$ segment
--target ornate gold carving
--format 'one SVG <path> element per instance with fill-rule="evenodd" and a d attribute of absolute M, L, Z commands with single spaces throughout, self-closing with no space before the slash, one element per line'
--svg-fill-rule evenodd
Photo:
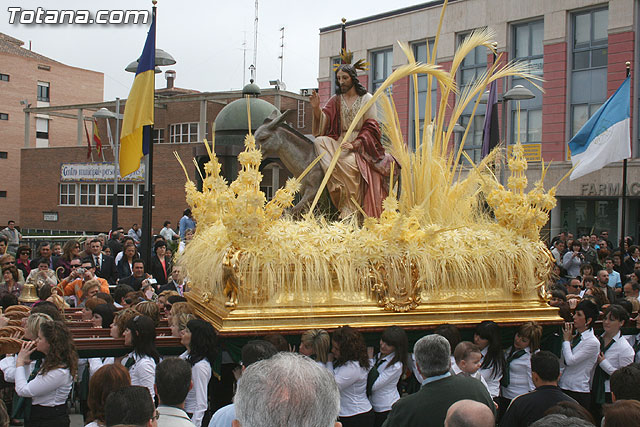
<path fill-rule="evenodd" d="M 397 312 L 406 312 L 417 308 L 420 303 L 420 292 L 423 284 L 419 277 L 415 263 L 403 259 L 398 267 L 402 270 L 408 270 L 409 274 L 395 275 L 393 281 L 384 264 L 378 263 L 369 266 L 369 273 L 368 278 L 371 290 L 376 298 L 378 306 L 382 307 L 386 310 Z"/>

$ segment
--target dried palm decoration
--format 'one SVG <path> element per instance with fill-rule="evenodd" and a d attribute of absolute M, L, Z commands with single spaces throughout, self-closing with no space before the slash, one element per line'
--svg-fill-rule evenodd
<path fill-rule="evenodd" d="M 511 175 L 507 189 L 498 183 L 492 169 L 500 150 L 495 150 L 478 164 L 463 173 L 459 162 L 464 154 L 463 147 L 479 102 L 479 96 L 492 81 L 512 76 L 536 80 L 524 64 L 512 62 L 500 66 L 498 61 L 460 93 L 455 83 L 455 75 L 464 57 L 480 45 L 491 49 L 492 32 L 486 29 L 473 32 L 458 48 L 449 72 L 434 64 L 446 4 L 445 0 L 434 46 L 426 64 L 417 63 L 409 47 L 401 44 L 409 63 L 396 69 L 357 114 L 347 132 L 346 139 L 367 109 L 377 102 L 382 106 L 384 132 L 389 141 L 389 149 L 400 165 L 401 192 L 393 191 L 383 204 L 381 218 L 365 218 L 362 225 L 354 218 L 333 222 L 311 212 L 301 220 L 293 220 L 286 212 L 300 186 L 301 177 L 290 179 L 268 204 L 260 188 L 262 176 L 258 169 L 262 158 L 251 132 L 245 137 L 245 151 L 239 155 L 241 170 L 236 180 L 228 185 L 220 175 L 220 165 L 211 147 L 204 141 L 209 155 L 201 192 L 197 191 L 184 166 L 186 198 L 198 223 L 196 234 L 178 261 L 186 266 L 194 288 L 220 302 L 231 297 L 224 277 L 235 274 L 233 301 L 227 300 L 228 306 L 243 305 L 254 307 L 290 304 L 301 308 L 322 304 L 355 303 L 374 300 L 387 310 L 404 311 L 416 308 L 424 301 L 504 300 L 515 294 L 532 292 L 545 281 L 551 267 L 550 254 L 539 238 L 539 233 L 555 203 L 555 186 L 546 192 L 543 185 L 545 170 L 531 192 L 526 193 L 526 164 L 519 139 L 509 163 Z M 404 77 L 412 77 L 416 106 L 415 151 L 410 151 L 406 144 L 392 99 L 386 95 L 386 89 Z M 424 131 L 420 132 L 417 102 L 417 74 L 427 74 L 428 82 Z M 458 150 L 450 144 L 454 124 L 468 105 L 473 105 L 472 114 Z M 437 111 L 431 111 L 430 87 L 438 84 L 442 98 Z M 341 152 L 338 148 L 314 201 L 314 207 Z M 454 106 L 446 105 L 450 94 L 458 95 Z M 488 215 L 484 201 L 492 208 L 495 217 Z M 247 117 L 251 124 L 248 101 Z"/>

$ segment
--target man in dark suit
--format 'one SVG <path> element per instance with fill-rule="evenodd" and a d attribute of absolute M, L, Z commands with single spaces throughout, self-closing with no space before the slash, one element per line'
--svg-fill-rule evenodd
<path fill-rule="evenodd" d="M 414 347 L 414 353 L 418 370 L 424 379 L 422 387 L 418 392 L 402 398 L 393 405 L 390 414 L 382 427 L 440 427 L 444 425 L 448 409 L 457 401 L 467 399 L 485 404 L 495 416 L 495 406 L 486 388 L 479 380 L 470 377 L 450 374 L 451 352 L 449 343 L 445 338 L 436 334 L 423 337 L 417 341 Z"/>
<path fill-rule="evenodd" d="M 47 259 L 49 263 L 49 268 L 54 271 L 59 257 L 53 256 L 51 246 L 49 242 L 43 241 L 38 244 L 37 252 L 38 256 L 33 258 L 30 263 L 30 267 L 33 271 L 38 268 L 38 264 L 41 258 Z"/>
<path fill-rule="evenodd" d="M 172 267 L 171 274 L 171 278 L 172 280 L 168 283 L 159 287 L 158 293 L 165 291 L 174 291 L 178 292 L 181 297 L 185 292 L 189 290 L 185 282 L 185 279 L 182 267 L 177 265 Z"/>
<path fill-rule="evenodd" d="M 91 241 L 90 246 L 91 257 L 93 260 L 96 270 L 96 276 L 105 279 L 110 284 L 116 284 L 117 272 L 114 258 L 108 255 L 102 254 L 102 241 L 96 238 Z"/>
<path fill-rule="evenodd" d="M 546 410 L 554 406 L 561 401 L 567 401 L 577 403 L 576 401 L 562 392 L 558 385 L 558 380 L 560 376 L 560 363 L 558 357 L 552 353 L 547 351 L 541 351 L 531 356 L 531 361 L 532 379 L 536 389 L 533 391 L 516 397 L 511 403 L 501 421 L 500 427 L 513 427 L 528 426 L 544 416 Z"/>

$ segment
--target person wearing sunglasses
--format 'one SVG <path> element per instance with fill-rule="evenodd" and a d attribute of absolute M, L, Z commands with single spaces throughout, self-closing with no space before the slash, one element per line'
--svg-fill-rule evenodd
<path fill-rule="evenodd" d="M 16 262 L 16 267 L 22 271 L 24 277 L 28 276 L 31 270 L 30 264 L 31 260 L 31 248 L 28 246 L 19 246 L 16 252 L 17 261 Z"/>

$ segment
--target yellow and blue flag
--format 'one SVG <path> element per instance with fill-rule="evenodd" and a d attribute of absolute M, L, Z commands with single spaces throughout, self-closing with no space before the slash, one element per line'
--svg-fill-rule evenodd
<path fill-rule="evenodd" d="M 156 19 L 154 10 L 152 21 L 138 66 L 133 84 L 128 98 L 126 102 L 120 141 L 121 145 L 119 159 L 120 175 L 125 176 L 139 169 L 141 159 L 148 151 L 151 140 L 151 127 L 154 123 L 155 60 L 156 26 Z"/>

